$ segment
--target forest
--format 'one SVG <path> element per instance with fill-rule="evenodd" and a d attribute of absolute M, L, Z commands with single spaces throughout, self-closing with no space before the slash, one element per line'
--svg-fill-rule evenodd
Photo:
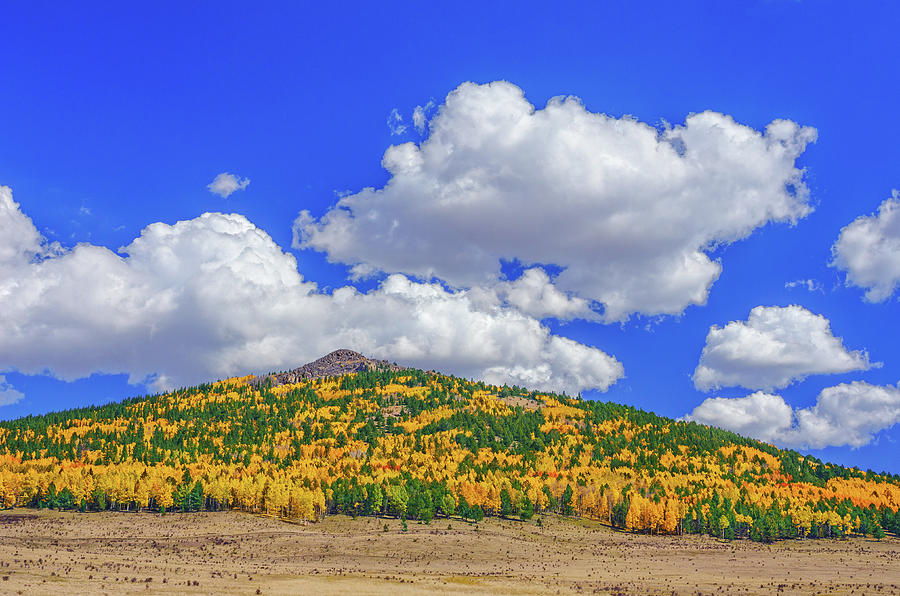
<path fill-rule="evenodd" d="M 385 516 L 428 523 L 437 517 L 454 517 L 476 522 L 488 515 L 527 520 L 550 513 L 594 519 L 625 531 L 655 534 L 706 533 L 724 539 L 838 538 L 853 535 L 884 536 L 885 532 L 900 533 L 900 476 L 838 466 L 715 428 L 665 418 L 627 406 L 479 382 L 414 369 L 375 370 L 284 385 L 254 384 L 248 376 L 113 403 L 0 422 L 0 506 L 95 510 L 179 512 L 232 509 L 289 519 L 318 520 L 326 515 Z"/>

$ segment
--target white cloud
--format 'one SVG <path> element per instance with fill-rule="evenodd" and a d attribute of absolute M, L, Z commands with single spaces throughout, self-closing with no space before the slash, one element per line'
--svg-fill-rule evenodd
<path fill-rule="evenodd" d="M 824 288 L 820 282 L 812 279 L 799 279 L 784 283 L 786 289 L 803 288 L 810 292 L 815 292 L 824 293 Z"/>
<path fill-rule="evenodd" d="M 242 179 L 228 172 L 224 172 L 217 175 L 215 179 L 207 186 L 210 192 L 217 194 L 223 198 L 226 198 L 235 192 L 246 188 L 250 183 L 250 178 L 244 178 Z"/>
<path fill-rule="evenodd" d="M 885 200 L 879 207 L 877 215 L 861 216 L 842 229 L 837 241 L 832 247 L 832 260 L 830 265 L 846 273 L 846 284 L 866 288 L 865 299 L 871 302 L 880 302 L 889 298 L 894 292 L 900 282 L 900 192 L 894 190 L 891 198 Z"/>
<path fill-rule="evenodd" d="M 415 107 L 412 118 L 413 122 L 416 129 L 420 134 L 424 133 L 427 123 L 428 114 L 434 109 L 435 105 L 433 101 L 429 100 L 424 106 L 418 105 Z"/>
<path fill-rule="evenodd" d="M 6 381 L 6 377 L 4 375 L 0 375 L 0 407 L 16 403 L 24 398 L 24 394 L 14 388 Z"/>
<path fill-rule="evenodd" d="M 684 419 L 724 428 L 784 447 L 803 448 L 823 448 L 829 446 L 846 446 L 859 447 L 872 442 L 875 434 L 900 422 L 900 388 L 893 386 L 877 386 L 858 381 L 822 389 L 813 407 L 793 410 L 780 396 L 757 392 L 746 397 L 730 399 L 720 397 L 707 399 Z"/>
<path fill-rule="evenodd" d="M 774 307 L 758 306 L 751 310 L 747 321 L 733 321 L 722 327 L 714 325 L 710 328 L 700 360 L 693 376 L 694 386 L 701 390 L 707 390 L 730 386 L 769 390 L 784 387 L 811 374 L 832 374 L 867 369 L 872 366 L 865 351 L 848 351 L 843 345 L 842 340 L 832 334 L 829 320 L 797 305 Z"/>
<path fill-rule="evenodd" d="M 780 440 L 785 432 L 790 430 L 793 420 L 793 410 L 780 396 L 760 392 L 756 392 L 743 398 L 708 398 L 683 419 L 723 428 L 766 442 L 774 443 Z"/>
<path fill-rule="evenodd" d="M 387 125 L 390 130 L 392 136 L 403 134 L 406 131 L 407 127 L 403 122 L 403 117 L 399 112 L 397 108 L 394 108 L 388 116 L 387 121 Z"/>
<path fill-rule="evenodd" d="M 426 279 L 436 276 L 456 287 L 490 286 L 500 280 L 500 259 L 517 259 L 524 264 L 551 263 L 564 269 L 555 281 L 560 290 L 603 303 L 605 321 L 625 320 L 630 313 L 675 314 L 692 304 L 705 304 L 709 288 L 721 272 L 721 264 L 708 258 L 710 248 L 740 240 L 768 222 L 794 222 L 811 212 L 802 172 L 794 162 L 817 132 L 786 120 L 775 120 L 762 132 L 737 123 L 729 116 L 713 112 L 689 115 L 684 124 L 660 130 L 629 117 L 615 118 L 587 111 L 576 97 L 553 98 L 544 109 L 534 109 L 517 86 L 502 81 L 484 85 L 464 84 L 452 92 L 429 123 L 429 136 L 419 145 L 410 142 L 388 148 L 382 162 L 392 177 L 382 189 L 368 188 L 342 199 L 318 221 L 303 211 L 295 222 L 295 247 L 325 251 L 331 261 L 414 275 Z"/>
<path fill-rule="evenodd" d="M 564 320 L 578 318 L 590 320 L 599 318 L 596 312 L 592 310 L 589 301 L 568 295 L 556 288 L 543 268 L 529 268 L 518 278 L 512 281 L 499 282 L 487 289 L 477 287 L 470 290 L 472 296 L 492 303 L 511 305 L 524 314 L 540 319 L 551 317 Z"/>
<path fill-rule="evenodd" d="M 117 253 L 88 243 L 36 261 L 34 255 L 42 250 L 42 239 L 5 190 L 0 195 L 0 224 L 7 233 L 0 237 L 0 313 L 0 371 L 16 370 L 29 374 L 49 373 L 68 381 L 98 372 L 127 373 L 134 384 L 150 377 L 158 388 L 180 386 L 252 371 L 265 372 L 293 367 L 344 346 L 372 356 L 469 377 L 574 393 L 591 387 L 605 389 L 623 375 L 622 364 L 600 350 L 552 334 L 538 320 L 484 292 L 449 291 L 437 284 L 417 283 L 401 275 L 392 275 L 367 294 L 346 286 L 326 295 L 298 273 L 295 259 L 242 215 L 211 213 L 172 225 L 157 223 L 147 226 L 136 239 Z M 564 311 L 566 305 L 552 295 L 535 301 Z"/>
<path fill-rule="evenodd" d="M 8 277 L 10 264 L 29 261 L 42 255 L 45 251 L 44 240 L 33 224 L 31 219 L 19 210 L 19 204 L 13 200 L 11 188 L 4 186 L 0 186 L 0 279 Z"/>

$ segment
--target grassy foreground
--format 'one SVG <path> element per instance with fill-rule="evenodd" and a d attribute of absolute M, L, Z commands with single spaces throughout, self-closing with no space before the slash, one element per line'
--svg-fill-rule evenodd
<path fill-rule="evenodd" d="M 828 541 L 792 540 L 767 545 L 744 540 L 727 542 L 704 536 L 649 536 L 619 532 L 590 521 L 543 515 L 541 524 L 489 518 L 476 525 L 456 520 L 422 524 L 410 521 L 405 532 L 397 519 L 331 516 L 316 524 L 289 524 L 266 517 L 234 512 L 159 515 L 148 513 L 82 513 L 19 509 L 0 512 L 0 594 L 91 594 L 95 593 L 262 594 L 330 593 L 335 594 L 408 594 L 421 592 L 507 594 L 572 593 L 631 594 L 850 594 L 900 594 L 900 541 L 893 535 L 879 541 L 861 538 Z"/>

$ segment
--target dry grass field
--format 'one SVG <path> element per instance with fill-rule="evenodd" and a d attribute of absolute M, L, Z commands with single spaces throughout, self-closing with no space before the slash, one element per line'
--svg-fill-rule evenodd
<path fill-rule="evenodd" d="M 427 526 L 412 522 L 404 533 L 398 520 L 334 516 L 318 524 L 292 525 L 269 518 L 230 512 L 186 514 L 85 513 L 15 510 L 0 512 L 0 593 L 5 594 L 355 594 L 408 594 L 425 592 L 479 594 L 594 593 L 606 594 L 900 594 L 900 540 L 793 541 L 770 545 L 739 541 L 728 543 L 705 537 L 652 537 L 619 533 L 595 523 L 547 517 L 542 525 L 489 519 L 476 526 L 457 521 L 436 520 Z"/>

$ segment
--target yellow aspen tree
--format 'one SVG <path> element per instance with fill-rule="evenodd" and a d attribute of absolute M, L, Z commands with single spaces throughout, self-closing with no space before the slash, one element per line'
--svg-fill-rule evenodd
<path fill-rule="evenodd" d="M 635 532 L 643 529 L 641 526 L 641 514 L 643 497 L 636 493 L 630 494 L 630 502 L 628 511 L 626 515 L 625 526 L 627 531 Z"/>

